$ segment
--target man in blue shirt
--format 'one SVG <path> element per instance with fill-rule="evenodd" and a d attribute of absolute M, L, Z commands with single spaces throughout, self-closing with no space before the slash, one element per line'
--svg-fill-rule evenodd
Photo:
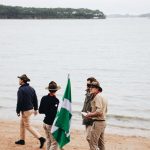
<path fill-rule="evenodd" d="M 20 140 L 16 141 L 15 144 L 24 145 L 25 143 L 25 131 L 26 129 L 37 138 L 40 142 L 40 148 L 42 148 L 46 140 L 46 139 L 41 136 L 31 125 L 30 122 L 30 118 L 32 114 L 37 115 L 38 106 L 38 102 L 35 90 L 26 82 L 29 82 L 30 80 L 24 73 L 22 76 L 18 76 L 19 80 L 20 87 L 19 87 L 17 95 L 17 101 L 16 112 L 19 118 L 21 115 L 20 126 Z"/>

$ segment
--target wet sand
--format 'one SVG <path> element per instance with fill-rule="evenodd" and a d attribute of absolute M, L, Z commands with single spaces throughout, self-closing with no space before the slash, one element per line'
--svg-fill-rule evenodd
<path fill-rule="evenodd" d="M 0 123 L 0 150 L 39 150 L 39 141 L 35 138 L 27 131 L 27 133 L 26 144 L 22 146 L 18 145 L 15 145 L 14 142 L 19 139 L 19 120 L 17 121 L 11 121 L 1 120 Z M 110 134 L 106 134 L 105 136 L 106 146 L 106 150 L 149 150 L 150 148 L 150 138 L 137 137 L 131 136 L 122 136 Z M 89 150 L 88 144 L 85 138 L 85 132 L 82 130 L 75 130 L 75 129 L 71 131 L 71 142 L 64 147 L 65 150 Z M 44 136 L 44 131 L 41 125 L 42 124 L 35 124 L 35 122 L 33 126 Z M 45 144 L 43 150 L 47 150 Z"/>

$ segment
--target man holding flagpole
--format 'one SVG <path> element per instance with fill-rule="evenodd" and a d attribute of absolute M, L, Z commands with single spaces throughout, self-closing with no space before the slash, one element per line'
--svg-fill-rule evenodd
<path fill-rule="evenodd" d="M 60 85 L 59 87 L 56 83 L 57 82 L 51 81 L 46 89 L 50 90 L 49 91 L 48 95 L 46 95 L 42 97 L 39 109 L 39 113 L 41 114 L 45 114 L 45 117 L 43 121 L 43 128 L 44 128 L 47 140 L 47 150 L 57 150 L 58 145 L 56 140 L 53 137 L 50 131 L 56 115 L 59 103 L 59 99 L 56 96 L 56 92 L 60 89 Z"/>
<path fill-rule="evenodd" d="M 65 145 L 70 142 L 70 127 L 72 114 L 71 103 L 72 103 L 71 100 L 71 84 L 69 74 L 68 76 L 68 80 L 65 92 L 63 98 L 61 106 L 58 111 L 52 127 L 51 132 L 54 138 L 57 142 L 59 146 L 59 147 L 61 150 L 64 146 Z"/>

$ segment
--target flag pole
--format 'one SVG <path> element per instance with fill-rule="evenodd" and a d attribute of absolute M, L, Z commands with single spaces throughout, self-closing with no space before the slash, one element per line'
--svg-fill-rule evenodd
<path fill-rule="evenodd" d="M 68 80 L 70 78 L 70 74 L 68 72 Z"/>
<path fill-rule="evenodd" d="M 52 126 L 51 132 L 54 138 L 57 142 L 59 146 L 59 147 L 61 150 L 64 146 L 65 145 L 70 142 L 70 130 L 72 115 L 72 107 L 71 92 L 71 88 L 70 75 L 68 72 L 68 79 L 66 89 L 64 93 L 63 99 L 60 109 L 58 113 L 58 115 L 56 115 L 54 122 Z"/>

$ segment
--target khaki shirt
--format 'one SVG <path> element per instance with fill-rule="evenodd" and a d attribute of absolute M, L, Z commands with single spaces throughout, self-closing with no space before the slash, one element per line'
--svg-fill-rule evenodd
<path fill-rule="evenodd" d="M 95 111 L 102 113 L 103 114 L 97 117 L 93 117 L 92 119 L 101 120 L 105 120 L 106 119 L 107 107 L 107 100 L 104 96 L 103 97 L 101 93 L 98 93 L 91 102 L 92 112 L 96 112 Z"/>

